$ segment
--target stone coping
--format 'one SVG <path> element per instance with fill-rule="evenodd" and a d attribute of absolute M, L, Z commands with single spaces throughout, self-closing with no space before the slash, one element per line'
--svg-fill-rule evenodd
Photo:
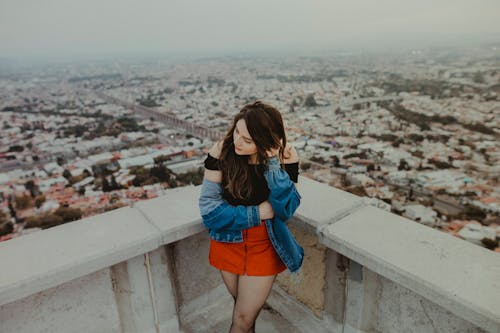
<path fill-rule="evenodd" d="M 320 230 L 320 241 L 330 248 L 352 259 L 371 270 L 411 290 L 489 332 L 500 332 L 500 255 L 484 248 L 386 211 L 366 205 L 340 220 L 325 226 Z"/>
<path fill-rule="evenodd" d="M 500 258 L 498 254 L 394 214 L 366 205 L 362 198 L 315 181 L 299 176 L 298 189 L 302 196 L 302 202 L 293 219 L 294 223 L 298 221 L 317 231 L 321 242 L 332 249 L 349 257 L 377 273 L 392 280 L 440 305 L 459 316 L 489 331 L 500 331 L 500 309 L 497 304 L 500 297 Z M 161 197 L 136 203 L 133 207 L 126 207 L 13 239 L 0 243 L 0 305 L 8 303 L 113 265 L 162 246 L 205 231 L 198 209 L 198 199 L 201 186 L 187 186 L 169 190 Z"/>
<path fill-rule="evenodd" d="M 0 306 L 91 273 L 153 250 L 163 245 L 177 241 L 205 230 L 198 212 L 197 199 L 199 195 L 199 188 L 188 186 L 167 191 L 164 196 L 146 201 L 137 203 L 132 207 L 125 207 L 77 221 L 29 234 L 0 243 Z"/>

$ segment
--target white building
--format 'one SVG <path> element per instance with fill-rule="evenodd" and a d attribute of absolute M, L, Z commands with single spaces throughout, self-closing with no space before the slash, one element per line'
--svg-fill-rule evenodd
<path fill-rule="evenodd" d="M 375 183 L 373 179 L 369 177 L 364 174 L 348 174 L 346 178 L 352 185 L 358 186 L 360 185 L 364 187 L 374 185 Z"/>
<path fill-rule="evenodd" d="M 47 173 L 61 173 L 65 170 L 55 162 L 51 162 L 44 165 L 43 168 Z"/>
<path fill-rule="evenodd" d="M 482 245 L 481 239 L 488 238 L 494 240 L 496 237 L 496 230 L 490 227 L 483 226 L 475 223 L 468 223 L 458 232 L 459 236 L 468 241 L 474 243 L 478 245 Z"/>
<path fill-rule="evenodd" d="M 411 205 L 406 205 L 402 208 L 406 209 L 402 215 L 406 217 L 424 224 L 434 226 L 436 222 L 437 217 L 437 213 L 432 209 L 422 205 L 418 204 Z"/>

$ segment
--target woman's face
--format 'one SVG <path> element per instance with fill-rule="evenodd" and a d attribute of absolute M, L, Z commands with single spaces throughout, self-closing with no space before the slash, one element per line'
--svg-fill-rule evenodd
<path fill-rule="evenodd" d="M 245 119 L 241 119 L 237 121 L 235 128 L 233 132 L 233 136 L 235 151 L 238 155 L 251 155 L 257 153 L 257 148 L 255 144 L 247 130 Z"/>

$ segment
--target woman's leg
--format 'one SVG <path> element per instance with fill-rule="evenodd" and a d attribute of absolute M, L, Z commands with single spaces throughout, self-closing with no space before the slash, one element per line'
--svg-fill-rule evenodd
<path fill-rule="evenodd" d="M 238 275 L 233 273 L 221 270 L 220 271 L 221 275 L 224 282 L 229 292 L 232 296 L 235 302 L 236 302 L 237 295 L 238 291 Z"/>
<path fill-rule="evenodd" d="M 233 314 L 233 319 L 230 331 L 230 333 L 243 333 L 254 332 L 254 328 L 257 317 L 271 291 L 276 275 L 268 276 L 254 276 L 240 275 L 238 283 L 238 290 L 236 302 Z"/>

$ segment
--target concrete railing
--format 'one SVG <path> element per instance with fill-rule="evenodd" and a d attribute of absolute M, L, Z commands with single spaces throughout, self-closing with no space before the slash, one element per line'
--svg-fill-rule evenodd
<path fill-rule="evenodd" d="M 217 302 L 229 302 L 230 298 L 216 269 L 208 265 L 208 234 L 201 222 L 198 209 L 199 185 L 168 190 L 165 196 L 71 223 L 30 234 L 0 243 L 0 332 L 184 332 L 198 331 L 192 324 Z M 300 176 L 298 187 L 303 200 L 289 226 L 305 250 L 305 261 L 300 273 L 293 277 L 286 272 L 279 275 L 267 304 L 303 332 L 500 332 L 500 258 L 498 254 L 369 205 L 361 198 Z"/>

